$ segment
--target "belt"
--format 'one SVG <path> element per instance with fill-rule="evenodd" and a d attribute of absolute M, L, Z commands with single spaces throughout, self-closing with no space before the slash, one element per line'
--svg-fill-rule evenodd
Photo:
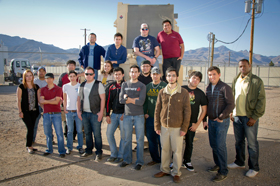
<path fill-rule="evenodd" d="M 60 114 L 62 112 L 46 112 L 49 114 Z"/>
<path fill-rule="evenodd" d="M 69 112 L 73 112 L 74 113 L 78 111 L 74 110 L 66 110 Z"/>

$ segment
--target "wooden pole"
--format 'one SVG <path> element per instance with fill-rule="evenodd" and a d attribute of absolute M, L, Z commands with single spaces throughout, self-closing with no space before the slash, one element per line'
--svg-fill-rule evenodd
<path fill-rule="evenodd" d="M 210 67 L 213 66 L 214 50 L 215 36 L 215 34 L 212 34 L 212 43 L 211 54 L 210 63 Z"/>
<path fill-rule="evenodd" d="M 255 10 L 255 0 L 253 0 L 252 7 L 252 13 L 251 20 L 252 18 L 251 23 L 251 32 L 250 45 L 249 58 L 249 62 L 252 66 L 253 54 L 253 48 L 254 32 L 254 26 Z"/>

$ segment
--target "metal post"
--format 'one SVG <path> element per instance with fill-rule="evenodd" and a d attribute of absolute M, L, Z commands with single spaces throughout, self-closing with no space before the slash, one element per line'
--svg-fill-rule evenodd
<path fill-rule="evenodd" d="M 268 86 L 269 88 L 269 84 L 270 72 L 270 65 L 268 68 Z"/>
<path fill-rule="evenodd" d="M 211 57 L 210 66 L 213 66 L 214 50 L 215 36 L 215 34 L 211 34 L 213 35 L 212 38 L 212 44 L 211 53 Z"/>

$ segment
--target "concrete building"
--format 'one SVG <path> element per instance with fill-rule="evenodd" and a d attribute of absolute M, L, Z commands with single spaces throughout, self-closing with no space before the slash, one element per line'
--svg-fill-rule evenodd
<path fill-rule="evenodd" d="M 6 45 L 5 47 L 3 43 L 1 43 L 0 46 L 0 84 L 4 84 L 5 79 L 4 76 L 5 69 L 5 65 L 8 65 L 8 48 Z"/>

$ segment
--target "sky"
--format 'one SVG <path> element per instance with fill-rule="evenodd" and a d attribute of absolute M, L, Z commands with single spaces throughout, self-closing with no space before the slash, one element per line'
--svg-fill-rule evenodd
<path fill-rule="evenodd" d="M 112 0 L 78 0 L 50 0 L 46 1 L 30 0 L 0 0 L 0 33 L 12 36 L 17 36 L 42 42 L 46 44 L 52 44 L 63 49 L 78 48 L 84 45 L 84 28 L 90 29 L 88 33 L 93 32 L 97 34 L 97 44 L 104 46 L 113 43 L 113 36 L 116 32 L 116 28 L 113 26 L 117 16 L 117 6 L 118 2 L 133 5 L 158 5 L 174 4 L 174 13 L 178 13 L 177 25 L 185 44 L 185 50 L 191 50 L 210 46 L 207 37 L 208 33 L 212 32 L 218 40 L 229 42 L 234 41 L 243 31 L 251 14 L 245 13 L 245 0 L 179 0 L 141 0 L 143 1 L 129 0 L 120 1 Z M 260 18 L 255 19 L 254 44 L 253 53 L 269 56 L 280 56 L 280 0 L 264 0 L 262 13 L 255 15 Z M 251 21 L 242 36 L 236 43 L 226 45 L 220 42 L 215 43 L 215 47 L 223 45 L 234 51 L 249 50 L 250 45 Z"/>

